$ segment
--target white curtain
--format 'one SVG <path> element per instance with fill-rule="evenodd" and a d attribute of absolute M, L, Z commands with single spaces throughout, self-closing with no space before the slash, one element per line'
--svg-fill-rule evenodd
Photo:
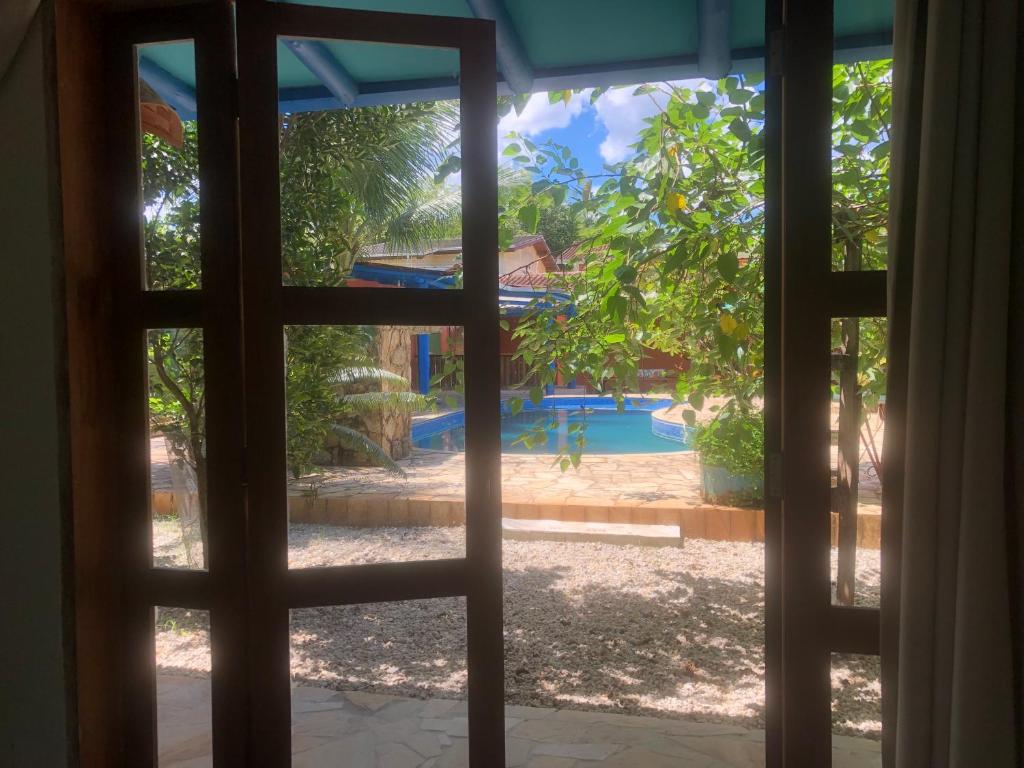
<path fill-rule="evenodd" d="M 17 51 L 20 46 L 31 21 L 41 3 L 41 0 L 3 0 L 0 4 L 0 80 L 2 80 Z"/>
<path fill-rule="evenodd" d="M 1024 245 L 1024 32 L 1020 0 L 895 0 L 894 53 L 896 60 L 890 284 L 890 370 L 888 407 L 898 427 L 886 435 L 885 545 L 883 565 L 895 579 L 883 594 L 883 687 L 886 765 L 892 768 L 1002 768 L 1022 765 L 1024 715 L 1021 626 L 1024 553 L 1021 468 L 1024 283 L 1021 276 Z"/>

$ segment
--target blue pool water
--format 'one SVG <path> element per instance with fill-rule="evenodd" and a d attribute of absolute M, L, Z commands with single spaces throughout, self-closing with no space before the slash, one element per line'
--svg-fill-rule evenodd
<path fill-rule="evenodd" d="M 576 407 L 533 407 L 514 415 L 506 412 L 502 418 L 502 451 L 508 453 L 526 453 L 553 454 L 573 449 L 580 432 L 570 432 L 570 424 L 586 423 L 584 453 L 595 454 L 661 453 L 689 450 L 687 443 L 652 434 L 651 407 L 640 410 L 629 409 L 621 412 L 611 408 Z M 465 447 L 465 430 L 461 418 L 451 419 L 445 418 L 447 422 L 443 429 L 417 428 L 413 435 L 414 445 L 421 448 L 445 451 L 462 451 Z M 529 448 L 519 438 L 526 434 L 535 435 Z M 540 435 L 539 428 L 544 429 L 544 436 Z"/>

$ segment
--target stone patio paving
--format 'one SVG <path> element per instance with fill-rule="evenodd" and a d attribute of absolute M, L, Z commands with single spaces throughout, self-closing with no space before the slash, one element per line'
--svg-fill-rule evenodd
<path fill-rule="evenodd" d="M 502 454 L 503 516 L 508 519 L 544 520 L 579 523 L 683 526 L 683 536 L 738 541 L 763 540 L 763 516 L 755 510 L 709 505 L 702 499 L 699 457 L 694 451 L 657 454 L 585 455 L 578 470 L 562 471 L 548 455 Z M 406 474 L 399 478 L 377 467 L 325 467 L 313 476 L 289 481 L 291 522 L 356 526 L 461 525 L 465 520 L 465 454 L 415 449 L 410 457 L 399 462 Z M 880 484 L 866 453 L 862 457 L 860 485 L 861 546 L 878 548 Z M 155 510 L 170 511 L 171 482 L 162 438 L 151 441 L 152 482 Z"/>
<path fill-rule="evenodd" d="M 522 706 L 506 706 L 506 764 L 510 768 L 757 768 L 764 765 L 764 732 L 731 725 L 692 723 L 679 720 Z M 364 692 L 344 692 L 305 686 L 293 688 L 292 765 L 296 768 L 459 768 L 468 767 L 467 710 L 465 701 L 412 699 Z M 210 693 L 207 679 L 162 674 L 158 679 L 159 765 L 163 768 L 197 768 L 210 765 Z M 841 736 L 833 736 L 833 765 L 837 768 L 873 768 L 881 765 L 878 741 Z"/>

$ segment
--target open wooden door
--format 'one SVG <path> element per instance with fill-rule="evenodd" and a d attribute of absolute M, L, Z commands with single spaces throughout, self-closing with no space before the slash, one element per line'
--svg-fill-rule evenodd
<path fill-rule="evenodd" d="M 286 766 L 293 760 L 290 612 L 321 607 L 447 598 L 465 600 L 469 757 L 474 768 L 503 765 L 504 749 L 498 320 L 495 39 L 493 21 L 351 11 L 250 0 L 191 4 L 142 12 L 110 14 L 106 19 L 104 69 L 108 76 L 110 241 L 114 269 L 117 339 L 112 359 L 117 381 L 116 503 L 103 530 L 111 538 L 107 565 L 118 678 L 89 684 L 89 700 L 101 705 L 106 754 L 138 768 L 159 765 L 160 727 L 154 627 L 167 610 L 201 615 L 212 669 L 206 712 L 190 713 L 194 739 L 217 766 Z M 396 325 L 413 329 L 461 327 L 464 333 L 466 458 L 464 556 L 304 567 L 289 561 L 286 353 L 288 329 L 374 327 L 381 338 L 397 338 Z M 461 162 L 462 274 L 448 286 L 424 289 L 353 287 L 343 284 L 296 284 L 283 265 L 279 140 L 289 117 L 278 113 L 279 52 L 301 57 L 301 65 L 316 69 L 316 54 L 349 44 L 356 66 L 368 47 L 399 48 L 397 61 L 443 68 L 444 79 L 436 97 L 459 102 L 455 131 Z M 196 167 L 185 169 L 175 196 L 199 217 L 191 223 L 160 221 L 160 204 L 146 201 L 147 175 L 171 168 L 146 167 L 146 138 L 140 118 L 140 93 L 152 94 L 155 86 L 188 123 L 185 140 L 197 142 Z M 164 556 L 156 521 L 158 474 L 170 466 L 162 498 L 176 495 L 180 560 Z M 165 440 L 152 429 L 156 386 L 190 423 L 161 464 Z M 380 104 L 378 97 L 321 72 L 337 104 L 316 103 L 318 109 Z M 174 229 L 166 254 L 152 251 L 149 227 Z M 168 374 L 170 345 L 189 354 L 173 375 Z M 197 497 L 203 510 L 188 534 L 181 511 L 194 508 Z M 181 141 L 178 125 L 160 140 Z M 198 465 L 190 477 L 183 455 Z M 175 116 L 160 102 L 159 114 Z"/>
<path fill-rule="evenodd" d="M 237 131 L 231 102 L 235 90 L 234 33 L 231 6 L 219 2 L 109 15 L 105 27 L 108 115 L 109 229 L 116 336 L 112 360 L 117 383 L 115 420 L 118 437 L 111 477 L 117 501 L 107 529 L 110 575 L 118 584 L 110 594 L 119 654 L 119 678 L 91 691 L 91 697 L 116 701 L 116 711 L 108 714 L 104 727 L 119 741 L 120 764 L 144 767 L 157 764 L 157 679 L 154 658 L 154 628 L 162 610 L 194 612 L 208 622 L 212 649 L 211 708 L 200 727 L 212 739 L 215 765 L 240 765 L 246 750 L 245 581 L 245 519 L 240 270 L 237 230 Z M 208 514 L 197 527 L 192 556 L 185 565 L 163 558 L 152 523 L 155 493 L 153 450 L 163 451 L 163 441 L 151 434 L 152 386 L 171 343 L 188 350 L 194 393 L 205 399 L 204 425 L 194 431 L 205 465 L 200 486 Z M 196 89 L 177 89 L 177 109 L 195 119 L 199 153 L 184 175 L 195 176 L 198 185 L 184 184 L 180 194 L 199 209 L 192 244 L 181 259 L 148 250 L 144 233 L 158 216 L 147 208 L 139 103 L 149 55 L 172 55 L 195 72 Z"/>
<path fill-rule="evenodd" d="M 470 764 L 477 768 L 503 765 L 504 757 L 499 388 L 497 266 L 496 81 L 494 26 L 488 21 L 342 10 L 252 0 L 237 5 L 241 213 L 248 508 L 247 550 L 248 766 L 287 766 L 291 757 L 291 688 L 289 674 L 289 612 L 319 607 L 465 596 L 466 602 Z M 374 328 L 376 333 L 460 325 L 464 332 L 466 457 L 465 478 L 466 536 L 465 557 L 290 568 L 286 449 L 286 339 L 315 329 Z M 367 56 L 375 56 L 386 65 L 423 61 L 424 75 L 455 86 L 438 90 L 441 97 L 458 100 L 460 122 L 463 282 L 446 288 L 360 287 L 299 279 L 283 265 L 290 255 L 282 252 L 280 145 L 290 117 L 279 114 L 278 90 L 287 86 L 288 55 L 315 71 L 319 68 L 339 109 L 380 102 L 343 76 L 339 61 L 356 71 Z"/>
<path fill-rule="evenodd" d="M 766 18 L 767 103 L 766 226 L 766 627 L 768 766 L 830 766 L 832 761 L 831 696 L 830 666 L 833 654 L 879 654 L 879 609 L 842 604 L 832 597 L 829 554 L 831 542 L 830 415 L 831 324 L 835 318 L 877 317 L 886 315 L 885 271 L 832 271 L 832 134 L 833 2 L 768 0 Z"/>

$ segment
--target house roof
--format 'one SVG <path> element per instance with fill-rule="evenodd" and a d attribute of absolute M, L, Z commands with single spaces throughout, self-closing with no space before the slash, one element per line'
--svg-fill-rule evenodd
<path fill-rule="evenodd" d="M 375 263 L 371 261 L 359 261 L 354 265 L 346 284 L 352 287 L 399 287 L 413 289 L 436 288 L 452 288 L 455 284 L 453 270 L 446 268 L 414 267 Z M 556 302 L 566 306 L 566 314 L 574 313 L 567 293 L 548 290 L 547 280 L 537 284 L 520 284 L 515 281 L 507 283 L 507 275 L 499 278 L 498 298 L 501 315 L 509 317 L 519 317 L 534 303 Z"/>
<path fill-rule="evenodd" d="M 462 253 L 462 244 L 461 237 L 437 240 L 425 241 L 420 243 L 396 248 L 386 243 L 378 243 L 363 247 L 359 252 L 359 259 L 367 261 L 409 259 L 411 260 L 437 254 L 447 254 L 458 255 Z M 542 234 L 520 235 L 512 241 L 508 248 L 504 249 L 503 253 L 511 252 L 532 246 L 551 268 L 556 267 L 551 257 L 551 251 Z"/>
<path fill-rule="evenodd" d="M 546 288 L 549 284 L 549 277 L 548 273 L 536 273 L 517 270 L 510 273 L 499 276 L 499 283 L 502 287 L 515 288 Z"/>
<path fill-rule="evenodd" d="M 729 73 L 763 71 L 765 16 L 762 0 L 540 0 L 305 0 L 306 4 L 343 8 L 447 16 L 495 19 L 500 92 L 528 92 L 704 77 L 717 78 Z M 280 112 L 296 112 L 457 97 L 459 65 L 457 51 L 348 41 L 310 41 L 279 39 L 276 56 Z M 892 0 L 835 0 L 835 56 L 839 62 L 891 56 Z M 140 57 L 140 74 L 186 120 L 195 117 L 195 65 L 192 44 L 181 42 L 143 47 Z"/>

